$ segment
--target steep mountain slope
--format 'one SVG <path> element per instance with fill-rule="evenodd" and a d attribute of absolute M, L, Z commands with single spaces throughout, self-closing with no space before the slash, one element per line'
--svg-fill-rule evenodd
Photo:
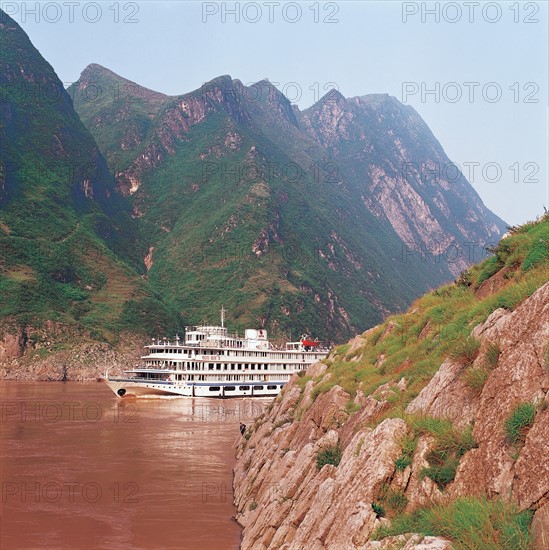
<path fill-rule="evenodd" d="M 60 326 L 70 327 L 65 334 L 81 331 L 98 338 L 115 339 L 119 330 L 128 329 L 146 331 L 178 326 L 176 317 L 148 287 L 136 270 L 119 256 L 134 264 L 137 256 L 137 226 L 130 216 L 129 205 L 119 192 L 102 154 L 75 112 L 70 98 L 51 66 L 45 61 L 16 22 L 2 12 L 0 27 L 0 84 L 3 88 L 0 103 L 1 120 L 0 181 L 0 316 L 2 320 L 2 333 L 16 334 L 20 343 L 16 355 L 32 345 L 28 337 L 28 332 L 47 322 L 57 323 L 59 335 L 63 334 Z"/>
<path fill-rule="evenodd" d="M 549 281 L 549 214 L 542 219 L 511 230 L 511 234 L 500 242 L 491 258 L 469 269 L 458 281 L 421 297 L 405 314 L 394 316 L 344 345 L 335 348 L 327 359 L 294 377 L 266 413 L 249 427 L 240 445 L 234 480 L 238 520 L 244 527 L 242 548 L 349 548 L 440 548 L 541 549 L 549 547 Z"/>
<path fill-rule="evenodd" d="M 148 106 L 149 122 L 131 143 L 119 136 L 136 135 L 137 110 L 147 111 L 141 99 L 123 107 L 114 101 L 99 107 L 82 99 L 83 92 L 108 78 L 108 88 L 119 89 L 123 79 L 96 65 L 88 67 L 71 89 L 76 109 L 109 158 L 123 192 L 128 194 L 148 247 L 145 262 L 152 285 L 167 295 L 188 320 L 213 319 L 222 304 L 229 308 L 237 325 L 258 324 L 280 334 L 312 332 L 332 342 L 350 336 L 360 328 L 378 322 L 390 311 L 404 308 L 418 294 L 451 278 L 457 267 L 446 262 L 442 247 L 437 261 L 427 261 L 417 251 L 423 241 L 405 243 L 394 220 L 375 211 L 367 201 L 368 187 L 357 183 L 349 158 L 341 159 L 310 133 L 312 114 L 297 112 L 283 95 L 266 81 L 247 87 L 225 75 L 191 93 L 172 98 L 156 96 Z M 473 237 L 487 243 L 495 238 L 502 223 L 491 232 L 479 230 Z M 445 245 L 465 234 L 453 235 L 453 228 L 445 232 Z M 117 131 L 107 130 L 105 121 L 114 119 Z M 123 161 L 115 167 L 117 151 L 122 150 Z M 405 217 L 413 219 L 417 212 L 410 208 Z M 141 89 L 140 99 L 151 93 Z M 472 208 L 480 218 L 486 213 Z"/>
<path fill-rule="evenodd" d="M 96 129 L 93 133 L 97 144 L 107 160 L 113 173 L 120 174 L 129 167 L 134 159 L 139 156 L 155 118 L 170 101 L 168 96 L 142 87 L 126 79 L 99 65 L 91 64 L 83 71 L 77 83 L 68 89 L 73 101 L 75 108 L 87 126 Z M 127 194 L 132 192 L 131 184 L 127 187 L 121 184 L 121 190 Z"/>
<path fill-rule="evenodd" d="M 304 111 L 301 119 L 309 134 L 329 151 L 344 166 L 351 191 L 361 198 L 377 216 L 389 220 L 403 241 L 410 244 L 410 248 L 422 251 L 427 255 L 440 255 L 450 260 L 448 264 L 455 276 L 472 263 L 481 259 L 480 255 L 473 257 L 473 244 L 495 244 L 499 239 L 505 223 L 484 206 L 480 198 L 455 164 L 451 162 L 430 130 L 414 109 L 387 95 L 372 95 L 347 99 L 333 91 L 327 99 Z"/>

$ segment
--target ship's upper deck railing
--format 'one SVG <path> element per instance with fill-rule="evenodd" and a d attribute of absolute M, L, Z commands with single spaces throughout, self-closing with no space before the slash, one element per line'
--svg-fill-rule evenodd
<path fill-rule="evenodd" d="M 185 341 L 188 342 L 196 341 L 196 335 L 203 335 L 208 338 L 219 339 L 221 338 L 226 339 L 237 339 L 239 338 L 237 333 L 230 333 L 226 327 L 203 325 L 196 326 L 189 326 L 185 327 Z"/>

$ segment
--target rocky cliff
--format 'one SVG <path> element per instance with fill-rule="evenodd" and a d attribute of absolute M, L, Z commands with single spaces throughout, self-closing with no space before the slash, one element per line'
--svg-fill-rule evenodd
<path fill-rule="evenodd" d="M 501 220 L 486 208 L 478 195 L 455 164 L 448 158 L 440 144 L 415 109 L 400 103 L 397 99 L 386 94 L 376 94 L 345 99 L 340 93 L 330 92 L 327 97 L 302 113 L 301 122 L 309 134 L 329 152 L 340 166 L 345 166 L 348 185 L 376 216 L 388 220 L 400 237 L 411 249 L 424 252 L 426 256 L 434 255 L 444 259 L 453 258 L 447 265 L 455 276 L 469 265 L 482 259 L 472 256 L 465 243 L 498 242 L 502 227 Z"/>
<path fill-rule="evenodd" d="M 327 549 L 406 548 L 549 548 L 549 282 L 549 218 L 524 228 L 501 242 L 493 259 L 473 268 L 455 283 L 419 299 L 407 314 L 390 319 L 331 352 L 327 360 L 294 377 L 268 411 L 249 428 L 239 449 L 234 478 L 237 519 L 244 529 L 242 548 Z"/>
<path fill-rule="evenodd" d="M 142 252 L 149 280 L 192 323 L 207 317 L 213 318 L 224 304 L 239 327 L 259 325 L 283 339 L 294 333 L 312 333 L 328 341 L 342 341 L 358 331 L 381 321 L 390 311 L 402 310 L 419 294 L 446 281 L 479 258 L 484 245 L 498 241 L 505 224 L 486 208 L 459 170 L 445 177 L 450 161 L 418 113 L 387 96 L 346 99 L 333 91 L 302 113 L 266 79 L 249 87 L 226 75 L 215 79 L 196 90 L 170 98 L 143 88 L 97 65 L 90 65 L 70 89 L 78 113 L 100 145 L 142 231 L 145 246 Z M 471 243 L 475 243 L 476 257 L 470 254 Z M 89 91 L 101 90 L 99 98 Z"/>
<path fill-rule="evenodd" d="M 54 381 L 90 381 L 103 376 L 107 368 L 111 369 L 110 374 L 117 375 L 132 366 L 138 364 L 143 351 L 144 342 L 142 337 L 128 332 L 122 332 L 114 343 L 102 342 L 77 326 L 51 321 L 46 321 L 40 324 L 22 326 L 9 318 L 0 321 L 0 379 Z"/>

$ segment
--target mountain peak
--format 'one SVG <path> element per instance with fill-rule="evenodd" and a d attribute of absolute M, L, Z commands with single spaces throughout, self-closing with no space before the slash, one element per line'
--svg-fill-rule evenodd
<path fill-rule="evenodd" d="M 111 70 L 97 63 L 91 63 L 82 72 L 79 79 L 75 84 L 77 85 L 79 90 L 84 89 L 93 84 L 107 88 L 109 92 L 114 90 L 121 95 L 124 94 L 127 98 L 132 99 L 140 98 L 152 102 L 161 102 L 170 97 L 165 94 L 152 90 L 123 77 Z M 107 93 L 107 90 L 102 91 Z"/>
<path fill-rule="evenodd" d="M 343 95 L 338 89 L 334 88 L 333 88 L 327 92 L 320 100 L 321 101 L 327 101 L 327 100 L 339 102 L 342 101 L 346 101 L 346 99 Z"/>
<path fill-rule="evenodd" d="M 99 64 L 95 63 L 92 63 L 87 66 L 84 69 L 81 73 L 81 78 L 86 77 L 98 75 L 100 74 L 111 75 L 120 79 L 119 75 L 118 75 L 109 69 Z"/>
<path fill-rule="evenodd" d="M 213 79 L 202 84 L 201 89 L 209 87 L 219 87 L 224 90 L 229 89 L 233 89 L 235 84 L 231 76 L 229 75 L 221 75 Z"/>

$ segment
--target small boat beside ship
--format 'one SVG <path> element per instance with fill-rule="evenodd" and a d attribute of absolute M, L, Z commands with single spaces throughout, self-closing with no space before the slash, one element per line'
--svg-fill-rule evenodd
<path fill-rule="evenodd" d="M 146 352 L 141 358 L 143 365 L 123 372 L 128 376 L 117 378 L 110 378 L 107 371 L 104 381 L 117 396 L 175 396 L 228 398 L 233 397 L 269 397 L 278 395 L 292 375 L 325 358 L 329 350 L 305 334 L 298 341 L 288 342 L 283 346 L 278 347 L 269 342 L 265 329 L 246 329 L 243 337 L 229 332 L 224 323 L 225 310 L 221 309 L 221 325 L 202 325 L 186 327 L 183 341 L 177 335 L 173 341 L 162 339 L 153 339 L 151 344 L 145 346 Z"/>

